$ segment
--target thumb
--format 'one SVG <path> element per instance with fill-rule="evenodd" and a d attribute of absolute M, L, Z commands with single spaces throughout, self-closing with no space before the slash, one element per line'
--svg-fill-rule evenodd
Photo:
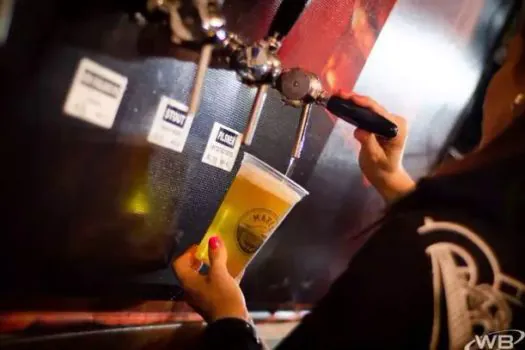
<path fill-rule="evenodd" d="M 208 250 L 210 265 L 210 271 L 216 270 L 220 271 L 221 270 L 226 270 L 227 256 L 227 252 L 222 241 L 219 236 L 214 236 L 209 239 L 208 244 Z"/>

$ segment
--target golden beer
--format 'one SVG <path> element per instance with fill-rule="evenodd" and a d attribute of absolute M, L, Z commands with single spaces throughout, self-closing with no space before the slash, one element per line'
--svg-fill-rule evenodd
<path fill-rule="evenodd" d="M 228 270 L 232 276 L 238 276 L 244 269 L 260 248 L 280 224 L 291 210 L 308 192 L 294 182 L 252 155 L 245 153 L 241 166 L 221 205 L 197 250 L 196 257 L 208 265 L 208 239 L 216 234 L 221 238 L 228 252 Z"/>

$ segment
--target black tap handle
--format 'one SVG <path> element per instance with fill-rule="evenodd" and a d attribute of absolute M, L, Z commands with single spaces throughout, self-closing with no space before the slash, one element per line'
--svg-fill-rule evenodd
<path fill-rule="evenodd" d="M 398 132 L 397 125 L 380 115 L 367 108 L 362 107 L 356 104 L 352 101 L 339 96 L 331 96 L 327 103 L 326 107 L 329 111 L 338 117 L 364 130 L 389 139 L 396 137 Z"/>
<path fill-rule="evenodd" d="M 271 24 L 268 33 L 268 37 L 277 34 L 279 39 L 283 39 L 290 31 L 299 18 L 306 6 L 309 0 L 283 0 L 279 7 L 275 16 Z"/>

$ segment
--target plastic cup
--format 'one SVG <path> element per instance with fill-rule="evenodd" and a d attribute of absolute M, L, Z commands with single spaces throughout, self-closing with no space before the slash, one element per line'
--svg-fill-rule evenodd
<path fill-rule="evenodd" d="M 309 193 L 299 185 L 262 161 L 248 153 L 244 153 L 241 166 L 212 222 L 197 249 L 196 258 L 209 265 L 208 254 L 208 239 L 216 235 L 220 237 L 228 252 L 228 259 L 227 264 L 230 274 L 235 277 L 242 272 L 296 204 Z"/>

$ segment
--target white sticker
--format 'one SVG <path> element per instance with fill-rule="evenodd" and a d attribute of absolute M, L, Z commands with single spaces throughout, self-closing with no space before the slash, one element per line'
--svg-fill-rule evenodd
<path fill-rule="evenodd" d="M 165 96 L 162 96 L 147 140 L 152 143 L 178 152 L 182 152 L 188 136 L 194 117 L 187 115 L 188 107 L 181 103 Z"/>
<path fill-rule="evenodd" d="M 231 171 L 234 165 L 241 144 L 242 134 L 234 130 L 219 123 L 215 122 L 212 129 L 202 160 L 205 163 L 227 171 Z"/>
<path fill-rule="evenodd" d="M 80 62 L 67 97 L 64 107 L 64 113 L 91 123 L 104 128 L 110 129 L 113 124 L 125 90 L 127 85 L 127 78 L 84 57 Z"/>

